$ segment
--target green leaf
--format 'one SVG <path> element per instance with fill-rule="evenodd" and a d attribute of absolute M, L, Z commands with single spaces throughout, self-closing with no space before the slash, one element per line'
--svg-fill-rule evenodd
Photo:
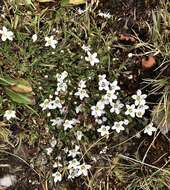
<path fill-rule="evenodd" d="M 15 85 L 16 84 L 15 80 L 12 79 L 8 76 L 0 76 L 0 83 L 1 85 L 6 86 Z"/>
<path fill-rule="evenodd" d="M 10 87 L 10 89 L 11 89 L 16 92 L 23 93 L 31 93 L 32 92 L 32 88 L 28 81 L 27 81 L 23 79 L 18 79 L 17 81 L 16 79 L 16 84 Z"/>
<path fill-rule="evenodd" d="M 41 3 L 54 2 L 54 0 L 36 0 Z"/>
<path fill-rule="evenodd" d="M 69 4 L 78 5 L 86 3 L 85 2 L 85 0 L 69 0 Z"/>
<path fill-rule="evenodd" d="M 5 87 L 6 93 L 11 99 L 13 101 L 17 103 L 27 105 L 31 105 L 35 104 L 35 100 L 34 97 L 26 94 L 17 93 L 8 88 L 6 88 Z"/>

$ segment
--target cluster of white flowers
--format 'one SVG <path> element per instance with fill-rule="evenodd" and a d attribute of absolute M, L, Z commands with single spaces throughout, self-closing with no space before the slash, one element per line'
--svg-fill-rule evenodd
<path fill-rule="evenodd" d="M 8 30 L 4 25 L 1 31 L 0 29 L 0 34 L 2 35 L 1 38 L 2 41 L 6 41 L 7 39 L 11 41 L 12 41 L 14 36 L 13 32 Z"/>
<path fill-rule="evenodd" d="M 145 113 L 146 110 L 150 108 L 146 105 L 146 100 L 145 100 L 147 96 L 146 94 L 142 94 L 141 90 L 138 90 L 135 96 L 134 94 L 132 97 L 135 101 L 135 103 L 131 105 L 126 105 L 127 111 L 126 110 L 125 115 L 130 115 L 133 119 L 136 115 L 136 117 L 141 118 L 142 118 Z"/>
<path fill-rule="evenodd" d="M 80 81 L 78 87 L 79 85 L 78 90 L 75 94 L 75 96 L 79 96 L 80 100 L 82 100 L 86 97 L 90 97 L 89 96 L 87 93 L 86 88 L 85 90 L 86 86 L 86 83 L 85 85 L 86 81 L 82 80 Z"/>
<path fill-rule="evenodd" d="M 68 88 L 66 81 L 67 75 L 68 77 L 68 72 L 67 71 L 63 71 L 61 74 L 57 74 L 56 76 L 57 82 L 57 88 L 55 92 L 55 95 L 58 95 L 60 93 L 68 91 L 67 90 L 67 86 Z"/>
<path fill-rule="evenodd" d="M 57 81 L 57 88 L 55 92 L 55 96 L 53 100 L 53 96 L 51 94 L 49 98 L 44 100 L 44 102 L 39 105 L 41 106 L 43 111 L 47 109 L 52 110 L 56 109 L 56 108 L 60 109 L 61 113 L 62 111 L 62 107 L 63 109 L 62 103 L 63 103 L 58 96 L 60 94 L 58 93 L 66 92 L 67 90 L 67 82 L 66 84 L 65 79 L 68 75 L 69 74 L 65 71 L 60 74 L 58 74 L 56 75 Z M 55 125 L 54 123 L 53 125 Z"/>
<path fill-rule="evenodd" d="M 55 138 L 56 137 L 52 137 L 51 141 L 50 142 L 50 147 L 46 148 L 46 151 L 47 155 L 51 155 L 52 151 L 53 152 L 55 145 L 56 147 L 57 142 Z"/>
<path fill-rule="evenodd" d="M 99 91 L 105 91 L 105 93 L 102 97 L 97 103 L 96 105 L 91 107 L 92 112 L 90 113 L 96 118 L 101 117 L 104 113 L 105 115 L 105 106 L 110 104 L 111 106 L 111 112 L 114 113 L 112 112 L 120 113 L 120 111 L 123 106 L 123 104 L 119 101 L 114 102 L 116 103 L 112 102 L 117 99 L 118 92 L 116 91 L 120 90 L 120 88 L 117 84 L 118 82 L 116 80 L 111 83 L 106 79 L 106 75 L 104 73 L 103 75 L 99 75 L 99 81 L 98 83 L 99 87 Z"/>
<path fill-rule="evenodd" d="M 47 109 L 52 110 L 56 109 L 57 108 L 61 109 L 62 107 L 62 102 L 59 97 L 55 97 L 54 99 L 51 99 L 51 96 L 49 99 L 45 99 L 43 103 L 40 104 L 40 106 L 41 106 L 43 111 Z"/>
<path fill-rule="evenodd" d="M 73 160 L 69 161 L 68 167 L 67 167 L 69 171 L 68 179 L 74 179 L 75 177 L 79 177 L 81 175 L 87 176 L 88 175 L 88 171 L 91 167 L 91 165 L 84 163 L 81 164 L 75 157 Z"/>

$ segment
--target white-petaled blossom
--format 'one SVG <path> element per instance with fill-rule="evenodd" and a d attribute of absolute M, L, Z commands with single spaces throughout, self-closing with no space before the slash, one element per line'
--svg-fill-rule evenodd
<path fill-rule="evenodd" d="M 73 120 L 65 120 L 63 126 L 64 126 L 64 130 L 70 129 L 74 127 L 78 122 L 79 124 L 79 121 L 75 119 L 71 119 Z"/>
<path fill-rule="evenodd" d="M 9 189 L 7 188 L 13 185 L 17 182 L 16 176 L 7 174 L 8 175 L 5 175 L 1 176 L 0 181 L 0 185 L 1 189 Z"/>
<path fill-rule="evenodd" d="M 77 141 L 78 139 L 80 141 L 84 135 L 83 134 L 81 131 L 77 131 L 76 134 Z"/>
<path fill-rule="evenodd" d="M 110 84 L 108 80 L 107 81 L 106 76 L 104 73 L 103 75 L 99 75 L 99 83 L 98 81 L 99 89 L 100 91 L 104 90 L 108 91 L 106 90 L 109 90 L 109 84 Z"/>
<path fill-rule="evenodd" d="M 53 123 L 50 125 L 55 126 L 56 125 L 57 126 L 61 126 L 63 122 L 63 121 L 64 120 L 59 117 L 55 118 L 57 119 L 53 119 L 49 120 Z"/>
<path fill-rule="evenodd" d="M 81 162 L 77 161 L 78 160 L 74 158 L 73 160 L 69 161 L 68 168 L 67 166 L 68 169 L 75 168 L 79 165 L 81 164 L 79 163 Z"/>
<path fill-rule="evenodd" d="M 90 52 L 91 50 L 90 46 L 87 46 L 83 44 L 83 46 L 81 48 L 86 52 Z"/>
<path fill-rule="evenodd" d="M 53 168 L 57 168 L 62 167 L 64 166 L 58 161 L 53 164 Z"/>
<path fill-rule="evenodd" d="M 6 41 L 7 39 L 11 41 L 13 40 L 13 36 L 14 36 L 13 32 L 8 30 L 4 25 L 1 31 L 0 29 L 0 34 L 2 35 L 1 38 L 2 41 Z"/>
<path fill-rule="evenodd" d="M 50 156 L 53 151 L 53 148 L 49 147 L 50 148 L 46 148 L 46 152 L 48 156 L 49 155 Z"/>
<path fill-rule="evenodd" d="M 87 97 L 89 97 L 89 95 L 88 95 L 86 90 L 84 89 L 78 88 L 78 92 L 75 93 L 75 96 L 79 96 L 80 98 L 80 100 L 82 100 Z"/>
<path fill-rule="evenodd" d="M 69 171 L 68 179 L 75 179 L 73 178 L 78 177 L 78 168 L 76 167 L 74 168 L 70 168 Z"/>
<path fill-rule="evenodd" d="M 81 103 L 80 105 L 76 107 L 76 113 L 78 113 L 82 112 L 83 108 L 83 105 Z"/>
<path fill-rule="evenodd" d="M 54 148 L 56 146 L 57 142 L 55 138 L 53 136 L 50 142 L 51 147 Z"/>
<path fill-rule="evenodd" d="M 124 119 L 123 123 L 124 121 L 124 125 L 128 125 L 129 124 L 129 120 L 125 119 Z"/>
<path fill-rule="evenodd" d="M 126 110 L 125 115 L 129 115 L 134 118 L 135 117 L 136 109 L 134 104 L 130 105 L 126 105 L 127 111 Z"/>
<path fill-rule="evenodd" d="M 32 35 L 32 41 L 35 42 L 36 42 L 38 37 L 37 34 L 33 34 L 35 35 Z"/>
<path fill-rule="evenodd" d="M 86 12 L 88 10 L 84 9 L 84 10 L 80 8 L 78 8 L 77 11 L 78 14 L 82 14 Z"/>
<path fill-rule="evenodd" d="M 49 36 L 51 37 L 45 37 L 45 42 L 46 40 L 45 46 L 51 46 L 54 50 L 56 48 L 57 40 L 54 40 L 54 36 Z"/>
<path fill-rule="evenodd" d="M 123 125 L 125 123 L 122 121 L 118 121 L 120 122 L 114 122 L 114 125 L 112 127 L 113 130 L 116 130 L 117 133 L 121 133 L 119 132 L 125 130 L 125 129 Z"/>
<path fill-rule="evenodd" d="M 16 111 L 12 110 L 6 110 L 4 116 L 7 120 L 9 120 L 13 118 L 16 118 Z"/>
<path fill-rule="evenodd" d="M 124 105 L 119 101 L 121 100 L 117 100 L 114 104 L 114 102 L 111 102 L 110 106 L 111 104 L 111 107 L 110 112 L 112 113 L 116 112 L 114 113 L 119 114 L 121 111 L 121 107 L 122 109 Z"/>
<path fill-rule="evenodd" d="M 75 144 L 75 148 L 71 150 L 69 150 L 68 156 L 72 156 L 70 157 L 74 158 L 81 153 L 79 151 L 80 147 L 76 145 Z"/>
<path fill-rule="evenodd" d="M 98 129 L 97 130 L 100 134 L 101 132 L 101 136 L 109 135 L 110 126 L 107 126 L 103 125 Z"/>
<path fill-rule="evenodd" d="M 147 95 L 146 94 L 142 94 L 142 91 L 141 90 L 137 90 L 136 95 L 134 95 L 131 97 L 135 100 L 135 104 L 136 106 L 141 105 L 145 105 L 146 101 L 145 98 L 146 100 Z"/>
<path fill-rule="evenodd" d="M 157 131 L 157 128 L 153 127 L 153 123 L 152 122 L 146 126 L 144 130 L 144 133 L 146 133 L 150 136 L 151 136 L 153 132 Z"/>
<path fill-rule="evenodd" d="M 48 109 L 48 107 L 50 100 L 49 99 L 45 99 L 43 103 L 40 104 L 40 108 L 41 106 L 43 111 L 47 109 Z"/>
<path fill-rule="evenodd" d="M 64 78 L 65 80 L 68 75 L 68 72 L 67 71 L 63 71 L 61 74 L 57 73 L 56 76 L 58 82 L 63 82 L 64 80 Z"/>
<path fill-rule="evenodd" d="M 142 118 L 145 113 L 146 109 L 149 109 L 149 106 L 145 105 L 139 105 L 136 109 L 136 115 L 138 118 Z"/>
<path fill-rule="evenodd" d="M 115 100 L 117 99 L 117 95 L 116 95 L 114 90 L 110 89 L 109 90 L 108 89 L 106 93 L 103 97 L 103 98 L 105 102 L 105 104 L 110 104 L 114 101 L 112 100 Z"/>
<path fill-rule="evenodd" d="M 110 13 L 105 13 L 102 12 L 98 13 L 99 16 L 105 18 L 106 19 L 110 19 L 112 16 L 111 17 Z"/>
<path fill-rule="evenodd" d="M 92 53 L 88 52 L 87 53 L 88 57 L 85 57 L 85 60 L 89 62 L 90 62 L 91 66 L 93 66 L 98 63 L 99 63 L 99 59 L 97 57 L 97 53 L 90 54 Z"/>
<path fill-rule="evenodd" d="M 118 86 L 118 82 L 119 81 L 115 80 L 111 83 L 110 82 L 110 86 L 112 91 L 116 91 L 120 90 L 120 87 Z"/>
<path fill-rule="evenodd" d="M 88 175 L 88 171 L 91 167 L 92 166 L 84 163 L 82 164 L 78 166 L 77 165 L 78 171 L 78 176 L 82 175 L 82 173 L 85 177 L 86 176 Z"/>
<path fill-rule="evenodd" d="M 56 96 L 55 100 L 51 100 L 48 105 L 48 108 L 51 110 L 58 108 L 61 109 L 62 108 L 62 104 L 60 99 L 57 97 Z"/>
<path fill-rule="evenodd" d="M 97 106 L 92 106 L 91 109 L 91 114 L 96 118 L 101 116 L 105 113 L 104 108 L 105 106 L 103 102 L 99 101 L 98 101 L 96 105 Z"/>
<path fill-rule="evenodd" d="M 80 80 L 79 85 L 78 83 L 79 88 L 86 88 L 86 81 L 82 80 Z"/>
<path fill-rule="evenodd" d="M 61 181 L 62 180 L 62 176 L 60 172 L 56 171 L 58 172 L 53 173 L 52 175 L 54 178 L 54 182 L 56 183 Z"/>
<path fill-rule="evenodd" d="M 58 82 L 57 84 L 57 88 L 56 92 L 66 92 L 67 91 L 67 87 L 68 87 L 66 83 L 64 82 Z"/>

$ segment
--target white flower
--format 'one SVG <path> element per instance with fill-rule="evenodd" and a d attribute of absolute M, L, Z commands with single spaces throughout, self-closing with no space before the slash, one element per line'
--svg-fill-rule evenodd
<path fill-rule="evenodd" d="M 54 181 L 55 183 L 59 181 L 59 183 L 62 179 L 62 174 L 61 176 L 60 172 L 56 171 L 58 172 L 53 173 L 52 176 L 54 177 Z"/>
<path fill-rule="evenodd" d="M 60 74 L 57 73 L 56 76 L 58 82 L 63 82 L 66 77 L 68 76 L 68 72 L 66 71 L 64 71 Z"/>
<path fill-rule="evenodd" d="M 107 90 L 106 94 L 103 96 L 105 103 L 105 104 L 109 104 L 110 103 L 111 104 L 113 100 L 116 100 L 117 99 L 117 95 L 115 94 L 115 90 L 109 90 L 111 89 Z"/>
<path fill-rule="evenodd" d="M 80 141 L 84 135 L 83 134 L 81 131 L 77 131 L 76 134 L 77 141 L 78 139 Z"/>
<path fill-rule="evenodd" d="M 76 113 L 82 112 L 83 106 L 81 103 L 80 105 L 76 107 Z"/>
<path fill-rule="evenodd" d="M 109 84 L 110 84 L 108 80 L 104 78 L 107 76 L 105 74 L 103 75 L 99 75 L 99 81 L 98 86 L 99 84 L 99 89 L 100 91 L 104 90 L 108 91 L 106 90 L 109 90 Z"/>
<path fill-rule="evenodd" d="M 99 59 L 97 57 L 97 53 L 90 54 L 92 53 L 88 52 L 87 53 L 88 57 L 85 57 L 85 60 L 89 62 L 90 62 L 91 66 L 93 66 L 97 63 L 99 63 Z"/>
<path fill-rule="evenodd" d="M 77 9 L 78 14 L 82 14 L 86 12 L 86 8 L 85 10 L 83 10 L 80 8 Z"/>
<path fill-rule="evenodd" d="M 62 104 L 60 99 L 58 98 L 60 97 L 56 97 L 55 100 L 50 101 L 48 107 L 50 109 L 54 109 L 58 108 L 61 109 L 62 108 Z"/>
<path fill-rule="evenodd" d="M 42 107 L 42 110 L 46 110 L 48 108 L 50 100 L 49 102 L 49 99 L 45 99 L 43 103 L 40 104 L 40 107 Z"/>
<path fill-rule="evenodd" d="M 57 91 L 56 95 L 58 92 L 66 92 L 67 90 L 67 84 L 64 82 L 58 82 L 57 84 L 57 88 L 56 93 Z"/>
<path fill-rule="evenodd" d="M 7 39 L 11 41 L 13 40 L 13 37 L 14 35 L 12 31 L 8 31 L 8 30 L 4 25 L 1 31 L 0 29 L 0 33 L 2 36 L 1 37 L 2 41 L 6 41 Z"/>
<path fill-rule="evenodd" d="M 71 150 L 69 150 L 69 152 L 68 156 L 72 156 L 70 157 L 74 158 L 79 154 L 81 153 L 78 151 L 80 148 L 79 146 L 75 145 L 75 148 Z"/>
<path fill-rule="evenodd" d="M 16 181 L 16 176 L 12 175 L 5 175 L 1 178 L 0 179 L 0 186 L 3 190 L 5 187 L 5 189 L 11 186 L 16 183 L 17 179 Z"/>
<path fill-rule="evenodd" d="M 91 50 L 90 46 L 87 46 L 83 44 L 83 46 L 81 48 L 86 52 L 90 52 Z"/>
<path fill-rule="evenodd" d="M 98 101 L 96 106 L 92 106 L 91 109 L 92 110 L 91 113 L 94 117 L 99 117 L 105 113 L 104 110 L 104 104 L 100 101 Z"/>
<path fill-rule="evenodd" d="M 81 88 L 83 88 L 81 89 L 86 88 L 86 83 L 85 85 L 86 81 L 82 80 L 81 79 L 78 85 L 80 89 Z"/>
<path fill-rule="evenodd" d="M 111 102 L 110 104 L 112 108 L 110 110 L 111 113 L 116 112 L 114 113 L 119 114 L 121 110 L 121 107 L 122 109 L 124 105 L 119 101 L 121 100 L 117 100 L 116 103 Z"/>
<path fill-rule="evenodd" d="M 33 34 L 35 35 L 32 35 L 32 39 L 34 43 L 35 42 L 37 41 L 37 34 Z"/>
<path fill-rule="evenodd" d="M 89 97 L 89 95 L 88 95 L 86 90 L 81 88 L 78 88 L 78 92 L 75 93 L 75 96 L 79 96 L 80 98 L 80 100 L 82 100 L 86 97 Z"/>
<path fill-rule="evenodd" d="M 84 163 L 82 164 L 77 167 L 78 169 L 78 176 L 82 175 L 82 173 L 85 177 L 86 176 L 88 175 L 88 171 L 91 167 L 92 166 Z"/>
<path fill-rule="evenodd" d="M 100 12 L 98 15 L 104 18 L 108 19 L 112 18 L 111 17 L 110 13 L 104 13 Z"/>
<path fill-rule="evenodd" d="M 68 168 L 67 166 L 68 169 L 75 168 L 79 165 L 81 164 L 79 163 L 81 162 L 77 161 L 78 160 L 74 158 L 73 160 L 69 161 Z"/>
<path fill-rule="evenodd" d="M 124 125 L 128 125 L 129 124 L 129 120 L 125 119 L 124 119 L 123 123 L 124 121 Z"/>
<path fill-rule="evenodd" d="M 153 127 L 153 123 L 152 122 L 146 126 L 144 130 L 144 133 L 146 133 L 150 136 L 151 136 L 153 132 L 157 131 L 157 128 Z"/>
<path fill-rule="evenodd" d="M 13 118 L 16 118 L 16 111 L 12 110 L 6 110 L 4 116 L 7 120 L 9 120 Z"/>
<path fill-rule="evenodd" d="M 54 40 L 54 36 L 49 36 L 51 37 L 45 37 L 46 44 L 44 45 L 47 46 L 51 46 L 54 50 L 56 48 L 57 40 Z"/>
<path fill-rule="evenodd" d="M 134 118 L 135 117 L 136 109 L 134 104 L 133 103 L 130 107 L 130 105 L 126 105 L 127 111 L 126 110 L 125 115 L 129 115 Z"/>
<path fill-rule="evenodd" d="M 58 117 L 55 119 L 51 119 L 50 121 L 52 122 L 52 126 L 56 126 L 54 125 L 58 126 L 61 126 L 63 122 L 63 119 L 62 119 Z"/>
<path fill-rule="evenodd" d="M 119 81 L 115 80 L 111 83 L 110 82 L 110 86 L 113 91 L 121 90 L 120 89 L 119 85 L 118 87 L 118 82 Z"/>
<path fill-rule="evenodd" d="M 57 142 L 55 138 L 53 136 L 52 138 L 50 144 L 53 149 L 55 146 L 56 146 Z"/>
<path fill-rule="evenodd" d="M 64 125 L 63 123 L 64 129 L 65 130 L 67 130 L 69 128 L 70 129 L 74 127 L 74 124 L 75 126 L 78 122 L 79 124 L 79 121 L 75 119 L 71 119 L 73 120 L 65 120 Z"/>
<path fill-rule="evenodd" d="M 101 154 L 106 154 L 108 147 L 106 146 L 98 153 Z"/>
<path fill-rule="evenodd" d="M 73 178 L 78 177 L 78 168 L 76 167 L 74 168 L 70 168 L 69 171 L 68 179 L 75 179 Z"/>
<path fill-rule="evenodd" d="M 58 161 L 53 164 L 53 168 L 58 168 L 64 166 Z"/>
<path fill-rule="evenodd" d="M 53 148 L 49 147 L 50 148 L 46 148 L 46 152 L 48 156 L 49 155 L 50 156 L 53 150 Z"/>
<path fill-rule="evenodd" d="M 122 131 L 126 128 L 123 127 L 124 122 L 122 121 L 118 121 L 120 122 L 114 122 L 114 126 L 113 124 L 112 128 L 114 131 L 115 129 L 117 133 L 121 133 L 119 132 Z"/>
<path fill-rule="evenodd" d="M 146 105 L 139 105 L 136 109 L 136 115 L 138 118 L 142 118 L 145 113 L 146 109 L 147 109 L 150 107 Z"/>
<path fill-rule="evenodd" d="M 146 101 L 145 98 L 146 100 L 147 95 L 146 94 L 142 94 L 141 90 L 138 90 L 135 96 L 134 94 L 132 97 L 135 101 L 135 104 L 136 106 L 141 105 L 145 105 Z"/>
<path fill-rule="evenodd" d="M 101 136 L 109 135 L 109 132 L 110 126 L 107 126 L 103 125 L 98 129 L 96 130 L 101 133 Z"/>

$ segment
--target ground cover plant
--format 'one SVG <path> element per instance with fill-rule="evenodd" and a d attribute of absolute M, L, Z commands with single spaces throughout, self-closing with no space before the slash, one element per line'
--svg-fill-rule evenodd
<path fill-rule="evenodd" d="M 158 189 L 169 189 L 170 184 L 169 155 L 170 103 L 169 91 L 170 87 L 170 65 L 169 61 L 170 53 L 170 44 L 169 40 L 170 34 L 170 3 L 166 1 L 106 1 L 63 1 L 41 0 L 34 1 L 24 0 L 8 0 L 3 2 L 1 6 L 0 29 L 0 95 L 0 143 L 0 189 L 39 189 L 46 190 L 63 189 L 73 190 L 102 189 L 106 190 L 119 189 L 139 190 Z"/>

